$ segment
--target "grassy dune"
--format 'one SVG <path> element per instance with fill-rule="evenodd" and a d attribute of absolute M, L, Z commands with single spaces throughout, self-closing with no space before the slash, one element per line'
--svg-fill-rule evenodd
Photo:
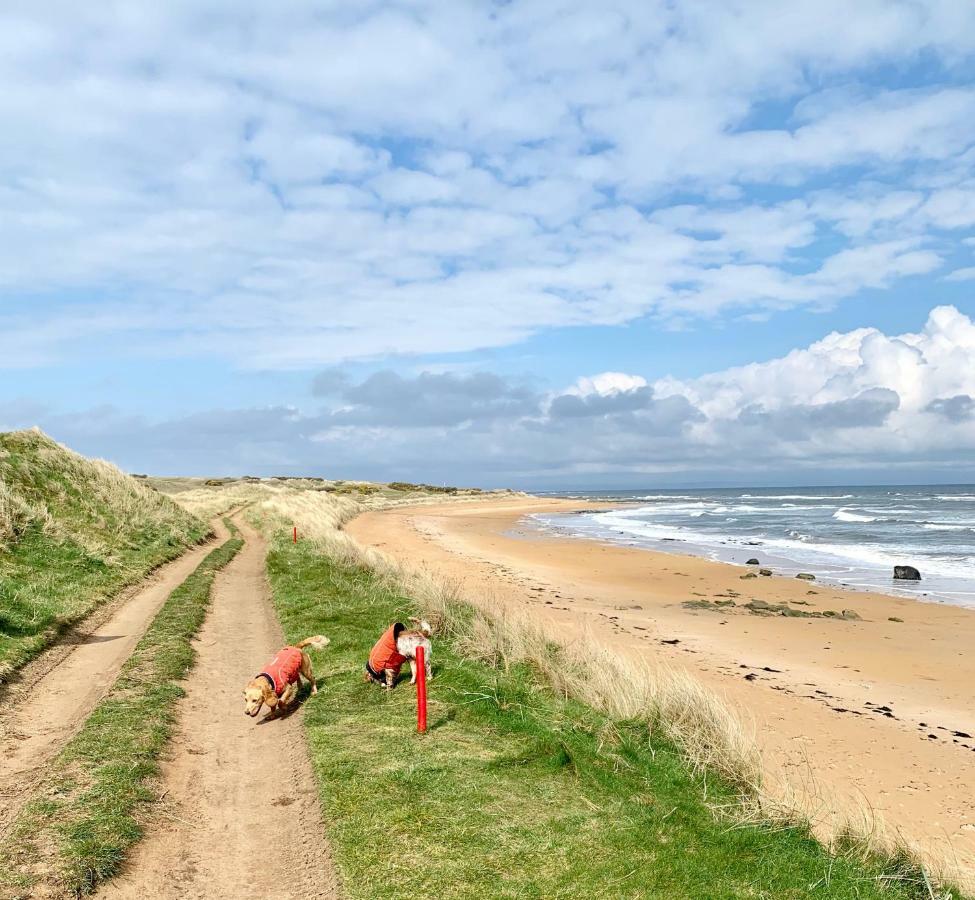
<path fill-rule="evenodd" d="M 175 557 L 206 535 L 207 526 L 166 497 L 105 462 L 83 458 L 37 431 L 0 433 L 0 681 L 126 585 L 138 580 L 154 567 Z"/>
<path fill-rule="evenodd" d="M 171 733 L 175 719 L 175 702 L 183 693 L 180 683 L 192 665 L 194 654 L 190 642 L 204 620 L 214 577 L 235 555 L 244 542 L 234 537 L 209 553 L 192 574 L 170 595 L 122 670 L 116 684 L 53 763 L 34 800 L 21 811 L 0 850 L 0 897 L 24 896 L 38 883 L 56 895 L 73 896 L 89 893 L 96 884 L 118 871 L 128 848 L 141 837 L 140 816 L 143 807 L 154 799 L 147 782 L 157 773 L 158 758 Z"/>
<path fill-rule="evenodd" d="M 918 898 L 931 896 L 920 872 L 906 862 L 850 852 L 829 853 L 802 827 L 737 822 L 725 810 L 740 810 L 741 786 L 732 778 L 708 774 L 706 759 L 695 766 L 661 728 L 643 718 L 619 718 L 567 697 L 564 684 L 553 690 L 550 668 L 529 657 L 512 658 L 510 638 L 488 643 L 489 652 L 472 659 L 470 639 L 480 627 L 474 611 L 452 613 L 448 636 L 437 639 L 429 735 L 415 735 L 414 692 L 404 684 L 390 696 L 361 680 L 361 665 L 373 640 L 391 620 L 403 618 L 416 607 L 392 582 L 363 565 L 336 540 L 327 554 L 310 542 L 294 547 L 279 536 L 268 558 L 268 569 L 275 600 L 288 639 L 322 631 L 332 637 L 325 690 L 306 704 L 305 720 L 334 855 L 351 898 L 385 898 L 394 884 L 398 896 L 549 898 L 576 896 L 615 898 Z"/>

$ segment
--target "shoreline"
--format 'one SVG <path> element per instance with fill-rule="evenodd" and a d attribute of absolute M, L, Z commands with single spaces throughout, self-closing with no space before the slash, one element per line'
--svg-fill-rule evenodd
<path fill-rule="evenodd" d="M 855 583 L 841 580 L 851 574 L 829 571 L 840 567 L 825 562 L 798 560 L 762 541 L 729 541 L 719 542 L 727 545 L 726 556 L 762 557 L 759 567 L 772 568 L 774 577 L 794 577 L 801 572 L 814 573 L 816 582 L 825 587 L 846 592 L 879 594 L 920 603 L 942 605 L 975 610 L 975 591 L 954 592 L 920 589 L 926 586 L 923 571 L 921 581 L 905 580 L 902 588 L 891 577 L 888 584 Z M 643 538 L 621 531 L 616 535 L 607 533 L 612 529 L 604 525 L 602 533 L 574 529 L 569 523 L 545 521 L 536 514 L 529 513 L 522 519 L 530 521 L 541 536 L 573 540 L 591 541 L 648 552 L 707 561 L 746 571 L 750 568 L 744 561 L 722 557 L 720 549 L 688 538 Z M 580 509 L 553 514 L 564 518 L 609 510 Z M 622 500 L 614 509 L 639 508 L 640 504 Z"/>
<path fill-rule="evenodd" d="M 595 639 L 612 649 L 687 669 L 723 696 L 752 724 L 765 761 L 769 792 L 805 812 L 823 837 L 837 832 L 847 820 L 877 816 L 906 841 L 922 848 L 928 860 L 975 859 L 975 720 L 975 611 L 962 607 L 784 577 L 742 578 L 742 566 L 691 556 L 582 538 L 549 535 L 521 521 L 532 513 L 614 508 L 615 504 L 548 498 L 520 497 L 367 512 L 345 526 L 352 537 L 407 564 L 439 571 L 490 606 L 527 605 L 546 621 L 579 639 Z"/>
<path fill-rule="evenodd" d="M 757 555 L 781 574 L 813 573 L 819 580 L 840 587 L 911 597 L 922 602 L 945 603 L 975 609 L 975 563 L 967 536 L 975 532 L 975 520 L 967 502 L 951 503 L 947 501 L 971 501 L 973 488 L 967 487 L 948 496 L 921 494 L 907 487 L 895 492 L 852 488 L 842 495 L 803 492 L 782 494 L 696 491 L 635 496 L 636 491 L 603 497 L 615 506 L 601 513 L 535 515 L 541 528 L 616 544 L 740 564 Z M 895 568 L 905 565 L 921 571 L 921 580 L 894 579 Z"/>

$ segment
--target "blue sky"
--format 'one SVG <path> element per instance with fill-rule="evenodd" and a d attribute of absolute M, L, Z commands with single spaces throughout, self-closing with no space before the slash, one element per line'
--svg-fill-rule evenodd
<path fill-rule="evenodd" d="M 0 14 L 0 112 L 6 125 L 0 167 L 0 429 L 38 425 L 65 443 L 137 471 L 196 474 L 297 473 L 546 487 L 975 480 L 975 6 L 937 0 L 834 2 L 466 2 L 222 4 L 204 0 L 161 5 L 9 3 Z"/>

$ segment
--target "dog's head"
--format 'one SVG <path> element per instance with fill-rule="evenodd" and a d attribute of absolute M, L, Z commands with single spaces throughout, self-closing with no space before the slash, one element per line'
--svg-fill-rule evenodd
<path fill-rule="evenodd" d="M 422 620 L 415 617 L 410 617 L 410 620 L 422 634 L 427 637 L 431 637 L 433 632 L 430 624 L 426 620 Z"/>
<path fill-rule="evenodd" d="M 263 678 L 256 678 L 247 684 L 243 692 L 245 714 L 251 717 L 256 717 L 265 703 L 273 710 L 277 702 L 277 698 L 268 689 L 267 681 Z"/>

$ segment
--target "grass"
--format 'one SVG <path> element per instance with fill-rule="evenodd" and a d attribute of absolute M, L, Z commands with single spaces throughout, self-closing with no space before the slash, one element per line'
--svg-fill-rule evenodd
<path fill-rule="evenodd" d="M 802 827 L 737 822 L 719 811 L 739 804 L 740 787 L 690 764 L 665 731 L 644 720 L 610 716 L 553 689 L 550 673 L 528 658 L 513 662 L 495 654 L 494 665 L 471 658 L 462 638 L 437 638 L 428 736 L 415 735 L 414 691 L 403 684 L 390 696 L 360 679 L 368 648 L 389 622 L 415 611 L 413 601 L 349 554 L 327 555 L 310 542 L 292 546 L 282 537 L 273 543 L 267 566 L 277 609 L 289 641 L 322 631 L 331 637 L 324 690 L 306 703 L 304 717 L 334 857 L 350 898 L 401 896 L 548 898 L 584 896 L 614 898 L 929 898 L 921 873 L 904 860 L 828 852 Z"/>
<path fill-rule="evenodd" d="M 127 585 L 138 580 L 155 567 L 175 557 L 207 535 L 207 526 L 158 492 L 107 463 L 83 458 L 37 431 L 0 433 L 0 682 Z"/>
<path fill-rule="evenodd" d="M 7 896 L 22 896 L 38 883 L 67 896 L 89 893 L 96 884 L 118 871 L 128 850 L 141 836 L 140 817 L 154 798 L 150 783 L 158 771 L 158 758 L 172 732 L 176 715 L 175 702 L 183 693 L 180 683 L 193 664 L 194 653 L 190 642 L 204 620 L 215 574 L 232 559 L 242 545 L 233 524 L 227 523 L 234 536 L 207 555 L 194 572 L 171 593 L 122 670 L 113 688 L 92 712 L 84 726 L 57 757 L 34 799 L 23 808 L 0 849 L 0 883 Z"/>

